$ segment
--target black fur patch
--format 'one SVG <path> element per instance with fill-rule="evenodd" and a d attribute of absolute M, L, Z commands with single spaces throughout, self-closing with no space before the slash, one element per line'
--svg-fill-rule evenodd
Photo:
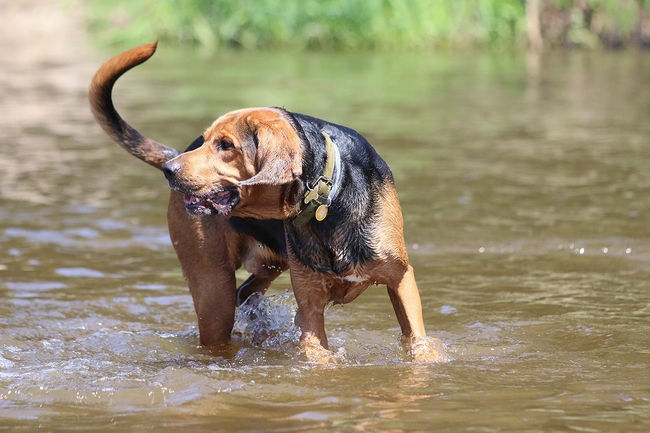
<path fill-rule="evenodd" d="M 256 240 L 269 248 L 276 254 L 286 258 L 287 254 L 284 232 L 284 225 L 282 220 L 258 220 L 253 218 L 231 217 L 228 220 L 232 228 L 239 233 L 245 234 L 251 236 Z"/>

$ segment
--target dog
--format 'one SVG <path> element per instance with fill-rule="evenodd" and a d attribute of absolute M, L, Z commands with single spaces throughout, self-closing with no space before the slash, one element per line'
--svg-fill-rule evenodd
<path fill-rule="evenodd" d="M 188 284 L 197 315 L 201 345 L 212 346 L 228 343 L 233 326 L 235 308 L 254 292 L 264 293 L 274 279 L 288 268 L 297 305 L 295 321 L 301 332 L 300 350 L 305 359 L 318 361 L 330 359 L 323 311 L 332 303 L 344 304 L 352 301 L 371 285 L 386 285 L 401 331 L 401 344 L 416 362 L 435 362 L 443 359 L 434 346 L 435 339 L 425 336 L 420 297 L 403 238 L 403 220 L 392 174 L 387 164 L 363 136 L 350 128 L 276 107 L 240 109 L 221 116 L 182 153 L 143 136 L 120 117 L 113 105 L 112 90 L 117 79 L 127 71 L 151 58 L 158 43 L 137 47 L 112 58 L 100 67 L 89 86 L 89 100 L 93 116 L 110 138 L 136 157 L 163 172 L 171 188 L 168 215 L 170 237 Z M 235 271 L 243 266 L 252 275 L 236 289 Z"/>

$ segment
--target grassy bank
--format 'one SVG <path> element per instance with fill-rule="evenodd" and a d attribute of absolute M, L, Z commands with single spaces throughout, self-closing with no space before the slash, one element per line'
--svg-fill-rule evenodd
<path fill-rule="evenodd" d="M 429 49 L 441 47 L 497 46 L 504 47 L 524 47 L 528 45 L 597 47 L 650 46 L 650 0 L 252 0 L 88 0 L 85 4 L 88 26 L 101 44 L 136 44 L 146 40 L 158 39 L 183 44 L 197 44 L 210 48 L 233 46 L 249 49 L 281 48 L 302 49 Z"/>

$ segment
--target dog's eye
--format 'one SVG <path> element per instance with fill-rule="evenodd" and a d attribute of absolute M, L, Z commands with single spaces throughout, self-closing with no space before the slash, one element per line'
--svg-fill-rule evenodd
<path fill-rule="evenodd" d="M 234 144 L 229 140 L 224 138 L 225 139 L 222 139 L 217 142 L 217 146 L 219 150 L 228 150 L 234 148 Z"/>

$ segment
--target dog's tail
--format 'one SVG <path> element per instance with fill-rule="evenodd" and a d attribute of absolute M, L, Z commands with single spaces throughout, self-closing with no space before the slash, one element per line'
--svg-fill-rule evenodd
<path fill-rule="evenodd" d="M 121 118 L 114 107 L 111 96 L 113 87 L 118 78 L 132 68 L 144 62 L 153 55 L 157 47 L 157 43 L 140 46 L 125 52 L 109 60 L 101 66 L 92 79 L 89 89 L 89 99 L 92 112 L 96 120 L 109 137 L 130 153 L 145 162 L 159 169 L 167 161 L 180 154 L 178 150 L 168 147 L 142 135 Z"/>

